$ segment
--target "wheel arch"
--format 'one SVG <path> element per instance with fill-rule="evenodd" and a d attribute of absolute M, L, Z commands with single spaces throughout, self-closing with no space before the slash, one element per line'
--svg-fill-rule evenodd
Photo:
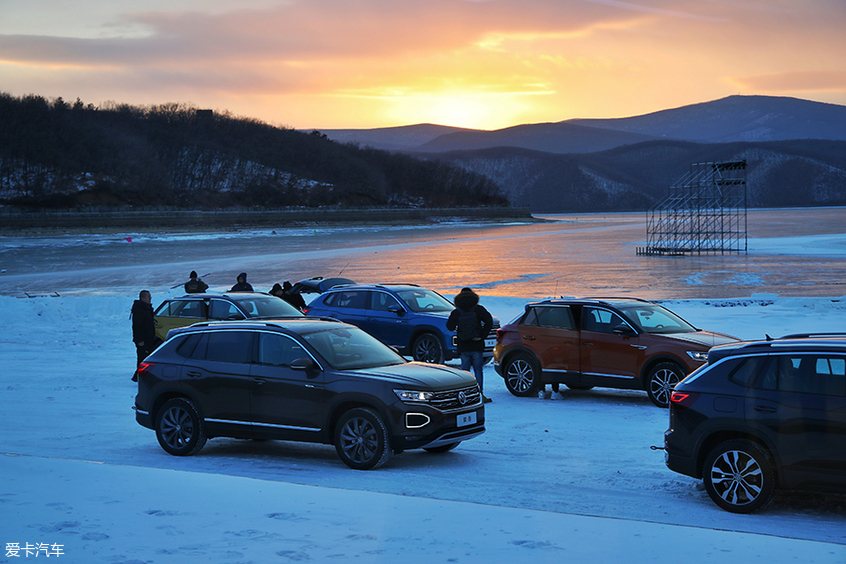
<path fill-rule="evenodd" d="M 674 364 L 680 368 L 685 377 L 690 373 L 690 371 L 684 362 L 684 361 L 677 357 L 669 354 L 659 354 L 654 357 L 649 359 L 642 367 L 640 375 L 641 386 L 643 390 L 647 390 L 648 383 L 647 378 L 652 369 L 660 363 L 667 362 Z"/>
<path fill-rule="evenodd" d="M 386 425 L 389 434 L 389 438 L 393 443 L 393 432 L 392 421 L 383 407 L 373 402 L 357 398 L 355 399 L 348 399 L 341 402 L 334 406 L 330 413 L 328 424 L 326 429 L 327 437 L 327 444 L 334 443 L 335 430 L 339 421 L 344 414 L 352 409 L 359 408 L 372 409 L 382 418 Z"/>
<path fill-rule="evenodd" d="M 165 403 L 172 399 L 179 398 L 189 400 L 195 407 L 201 420 L 204 420 L 204 415 L 201 403 L 199 402 L 189 394 L 181 390 L 165 390 L 157 395 L 151 405 L 150 414 L 151 421 L 155 422 L 159 412 Z"/>
<path fill-rule="evenodd" d="M 747 430 L 725 429 L 720 429 L 711 433 L 702 440 L 696 451 L 696 464 L 695 468 L 697 476 L 700 480 L 703 476 L 704 463 L 709 453 L 719 444 L 731 440 L 748 440 L 757 444 L 772 458 L 775 472 L 777 486 L 783 483 L 783 471 L 780 459 L 776 449 L 764 438 L 756 433 Z"/>
<path fill-rule="evenodd" d="M 522 345 L 518 345 L 516 346 L 510 347 L 499 357 L 499 364 L 502 368 L 508 363 L 513 356 L 520 353 L 524 353 L 530 356 L 542 374 L 543 372 L 543 366 L 535 353 L 529 348 Z M 503 378 L 505 377 L 503 373 Z"/>

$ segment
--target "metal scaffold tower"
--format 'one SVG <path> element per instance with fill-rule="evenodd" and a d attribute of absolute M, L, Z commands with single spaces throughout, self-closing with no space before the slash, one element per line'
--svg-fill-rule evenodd
<path fill-rule="evenodd" d="M 747 241 L 746 160 L 730 162 L 692 164 L 689 172 L 670 187 L 668 196 L 647 212 L 647 247 L 637 247 L 637 255 L 670 255 L 747 253 Z"/>

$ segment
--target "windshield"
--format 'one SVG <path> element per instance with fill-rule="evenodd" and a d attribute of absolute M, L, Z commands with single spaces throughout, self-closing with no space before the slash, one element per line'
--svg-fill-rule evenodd
<path fill-rule="evenodd" d="M 636 304 L 618 306 L 619 311 L 631 322 L 643 329 L 646 333 L 659 334 L 668 334 L 694 332 L 698 330 L 672 312 L 655 304 L 640 303 Z"/>
<path fill-rule="evenodd" d="M 439 294 L 430 290 L 420 288 L 416 288 L 411 290 L 405 290 L 397 291 L 396 294 L 403 300 L 410 310 L 417 313 L 424 312 L 432 313 L 435 312 L 450 312 L 454 310 L 455 306 L 445 298 Z"/>
<path fill-rule="evenodd" d="M 265 317 L 304 316 L 301 312 L 293 306 L 280 298 L 273 296 L 256 296 L 247 298 L 235 298 L 234 300 L 249 318 Z"/>
<path fill-rule="evenodd" d="M 343 326 L 301 334 L 305 341 L 315 348 L 327 363 L 335 369 L 344 370 L 353 370 L 400 364 L 407 362 L 399 354 L 362 330 L 355 327 Z"/>

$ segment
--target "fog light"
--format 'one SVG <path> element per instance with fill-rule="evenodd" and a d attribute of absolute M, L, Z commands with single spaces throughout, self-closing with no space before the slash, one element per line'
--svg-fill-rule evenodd
<path fill-rule="evenodd" d="M 429 416 L 424 414 L 416 413 L 407 413 L 406 416 L 406 428 L 413 429 L 420 428 L 426 426 L 431 420 Z"/>

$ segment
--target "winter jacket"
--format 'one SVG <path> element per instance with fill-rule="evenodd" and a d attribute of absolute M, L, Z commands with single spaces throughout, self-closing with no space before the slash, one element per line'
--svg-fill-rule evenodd
<path fill-rule="evenodd" d="M 136 345 L 143 342 L 145 347 L 150 347 L 156 338 L 155 331 L 154 311 L 152 305 L 139 300 L 135 300 L 131 309 L 133 341 Z"/>
<path fill-rule="evenodd" d="M 459 338 L 457 341 L 457 350 L 459 353 L 466 352 L 480 352 L 484 351 L 484 340 L 490 332 L 493 326 L 493 320 L 491 315 L 483 306 L 479 305 L 479 296 L 469 288 L 465 288 L 455 297 L 454 302 L 456 309 L 452 311 L 447 321 L 447 329 L 454 332 L 458 326 L 458 322 L 462 312 L 473 311 L 480 326 L 479 335 L 478 339 L 468 340 L 463 340 Z"/>
<path fill-rule="evenodd" d="M 240 273 L 237 278 L 243 278 L 245 282 L 237 282 L 230 290 L 230 292 L 254 292 L 253 287 L 246 281 L 247 273 Z"/>
<path fill-rule="evenodd" d="M 185 293 L 204 293 L 208 289 L 208 285 L 199 279 L 192 279 L 185 283 L 184 287 Z"/>

